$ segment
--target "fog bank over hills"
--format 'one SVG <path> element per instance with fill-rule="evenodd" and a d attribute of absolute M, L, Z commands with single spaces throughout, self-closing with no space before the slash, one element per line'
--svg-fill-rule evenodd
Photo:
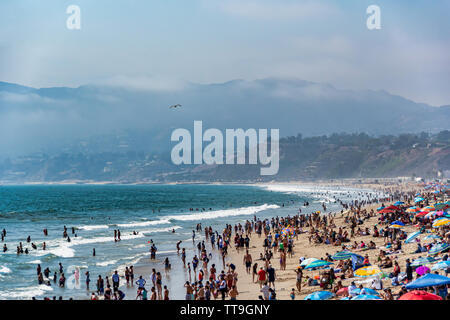
<path fill-rule="evenodd" d="M 281 137 L 296 135 L 300 132 L 306 137 L 324 135 L 339 132 L 363 132 L 374 135 L 427 132 L 434 133 L 450 128 L 450 106 L 433 107 L 382 91 L 361 91 L 341 90 L 329 85 L 293 79 L 268 78 L 254 81 L 235 80 L 216 84 L 177 83 L 171 86 L 156 82 L 150 83 L 138 81 L 127 83 L 113 82 L 81 86 L 77 88 L 58 87 L 38 89 L 0 81 L 0 153 L 3 157 L 23 155 L 39 152 L 55 153 L 64 152 L 95 152 L 141 151 L 158 153 L 165 152 L 171 148 L 170 135 L 174 128 L 184 128 L 193 131 L 193 120 L 202 120 L 204 128 L 279 128 Z M 182 108 L 168 109 L 173 104 L 181 104 Z"/>

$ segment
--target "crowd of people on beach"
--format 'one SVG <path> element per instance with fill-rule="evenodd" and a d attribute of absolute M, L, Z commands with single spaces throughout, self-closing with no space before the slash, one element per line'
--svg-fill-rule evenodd
<path fill-rule="evenodd" d="M 294 299 L 306 289 L 316 287 L 329 291 L 336 296 L 343 292 L 343 297 L 350 298 L 380 289 L 379 297 L 386 300 L 398 299 L 407 293 L 406 285 L 422 276 L 418 272 L 414 278 L 415 267 L 410 257 L 400 264 L 399 258 L 404 252 L 408 234 L 403 230 L 402 226 L 415 226 L 421 235 L 431 231 L 435 237 L 432 242 L 423 243 L 417 238 L 415 242 L 417 247 L 412 254 L 424 255 L 439 243 L 450 244 L 449 225 L 436 229 L 431 228 L 435 217 L 428 215 L 415 215 L 419 211 L 439 201 L 448 200 L 448 192 L 439 195 L 435 192 L 414 189 L 402 190 L 384 188 L 384 196 L 379 196 L 369 191 L 358 193 L 359 198 L 346 202 L 335 196 L 324 193 L 327 198 L 340 205 L 340 212 L 328 212 L 325 203 L 321 203 L 322 211 L 304 213 L 310 205 L 306 200 L 293 216 L 260 219 L 256 215 L 242 223 L 226 224 L 222 230 L 215 230 L 210 226 L 204 227 L 198 222 L 192 234 L 193 259 L 187 262 L 187 252 L 180 239 L 176 244 L 176 251 L 181 261 L 186 279 L 184 286 L 186 300 L 239 299 L 238 278 L 250 277 L 252 282 L 259 287 L 259 294 L 256 298 L 263 300 L 277 300 L 277 274 L 286 272 L 288 259 L 298 260 L 299 267 L 295 268 L 295 287 L 290 290 L 289 298 Z M 124 281 L 127 288 L 136 287 L 136 300 L 170 300 L 169 286 L 163 284 L 163 273 L 153 268 L 148 280 L 141 274 L 135 282 L 134 266 L 127 266 L 120 273 L 117 269 L 109 276 L 98 275 L 95 290 L 91 291 L 89 270 L 85 272 L 85 285 L 93 300 L 123 300 L 126 295 L 119 285 Z M 301 247 L 295 246 L 300 237 L 306 238 L 310 247 L 329 247 L 331 251 L 350 252 L 362 259 L 334 259 L 334 255 L 327 253 L 316 259 L 329 265 L 308 268 L 306 262 L 312 258 L 303 256 Z M 374 278 L 367 289 L 355 279 L 355 262 L 358 267 L 375 266 L 386 272 L 392 284 L 386 289 L 381 278 Z M 47 267 L 43 269 L 39 263 L 36 268 L 38 285 L 56 285 L 64 289 L 67 281 L 63 266 L 60 262 L 58 270 L 53 272 Z M 446 299 L 448 295 L 448 284 L 424 289 Z M 231 249 L 241 256 L 245 274 L 238 275 L 235 258 L 230 258 Z M 157 246 L 150 239 L 150 262 L 157 266 Z M 164 274 L 170 274 L 172 267 L 169 257 L 164 257 Z M 16 254 L 27 254 L 29 250 L 19 243 Z M 114 242 L 121 241 L 121 230 L 114 230 Z M 70 242 L 68 228 L 63 226 L 63 238 Z M 76 283 L 80 283 L 80 272 L 77 268 L 73 271 Z M 38 250 L 29 235 L 26 240 L 34 250 Z M 407 213 L 412 204 L 416 204 L 417 211 Z M 442 253 L 442 261 L 449 261 L 445 249 Z M 258 251 L 258 257 L 253 257 L 251 252 L 255 247 Z M 3 242 L 7 233 L 4 228 L 0 234 Z M 72 237 L 77 237 L 76 229 L 71 227 Z M 221 261 L 220 266 L 212 262 L 214 257 Z M 48 236 L 48 229 L 43 229 L 44 236 Z M 449 267 L 444 270 L 446 277 L 450 271 Z M 423 200 L 417 203 L 419 193 Z M 3 252 L 9 250 L 4 243 Z M 344 281 L 350 281 L 348 286 L 344 286 Z M 44 241 L 41 249 L 47 249 Z M 375 204 L 381 208 L 374 210 Z M 97 253 L 93 247 L 93 257 Z M 394 223 L 399 227 L 393 228 Z M 394 292 L 395 287 L 400 288 Z"/>

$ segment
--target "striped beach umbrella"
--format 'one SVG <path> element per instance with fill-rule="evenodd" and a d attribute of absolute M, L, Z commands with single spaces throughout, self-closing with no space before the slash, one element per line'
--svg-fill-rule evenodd
<path fill-rule="evenodd" d="M 431 270 L 435 271 L 438 270 L 447 270 L 445 269 L 450 268 L 450 261 L 440 261 L 432 266 Z"/>
<path fill-rule="evenodd" d="M 321 260 L 317 260 L 312 262 L 305 267 L 305 269 L 308 269 L 322 267 L 327 266 L 333 264 L 333 263 L 327 261 Z"/>
<path fill-rule="evenodd" d="M 409 234 L 405 240 L 405 243 L 409 243 L 419 236 L 421 234 L 418 230 L 417 232 L 412 232 L 414 233 Z"/>
<path fill-rule="evenodd" d="M 358 295 L 354 297 L 350 300 L 382 300 L 379 296 L 373 295 Z"/>
<path fill-rule="evenodd" d="M 431 248 L 428 252 L 428 254 L 433 255 L 435 255 L 445 251 L 449 249 L 450 248 L 450 244 L 446 243 L 439 243 Z"/>
<path fill-rule="evenodd" d="M 353 254 L 352 252 L 344 250 L 344 251 L 337 252 L 336 254 L 332 256 L 332 259 L 335 260 L 344 260 L 351 259 Z"/>
<path fill-rule="evenodd" d="M 450 219 L 448 218 L 446 218 L 442 217 L 444 218 L 439 218 L 434 221 L 432 225 L 433 228 L 437 228 L 450 224 Z"/>
<path fill-rule="evenodd" d="M 435 258 L 431 257 L 422 257 L 414 260 L 411 264 L 411 266 L 416 267 L 416 266 L 420 266 L 431 263 L 437 261 Z"/>
<path fill-rule="evenodd" d="M 441 239 L 441 237 L 435 234 L 429 234 L 431 235 L 427 235 L 424 239 L 424 240 L 428 240 Z"/>
<path fill-rule="evenodd" d="M 328 291 L 318 291 L 308 295 L 303 299 L 306 300 L 325 300 L 334 297 L 334 295 L 332 292 Z"/>
<path fill-rule="evenodd" d="M 382 272 L 378 266 L 366 266 L 360 268 L 355 271 L 355 276 L 362 277 L 368 277 L 376 275 L 382 273 Z"/>
<path fill-rule="evenodd" d="M 407 209 L 406 208 L 406 212 L 411 213 L 419 212 L 421 209 L 417 207 L 413 206 L 415 207 L 411 207 Z"/>

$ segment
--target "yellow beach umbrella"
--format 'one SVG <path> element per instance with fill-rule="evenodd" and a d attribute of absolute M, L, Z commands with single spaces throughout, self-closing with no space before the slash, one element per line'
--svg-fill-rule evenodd
<path fill-rule="evenodd" d="M 442 226 L 448 225 L 450 223 L 450 219 L 446 218 L 440 218 L 438 219 L 437 219 L 433 222 L 432 227 L 434 228 L 438 228 Z"/>
<path fill-rule="evenodd" d="M 383 273 L 382 272 L 378 266 L 367 266 L 359 268 L 355 271 L 355 275 L 359 277 L 368 277 L 373 276 L 379 274 Z"/>

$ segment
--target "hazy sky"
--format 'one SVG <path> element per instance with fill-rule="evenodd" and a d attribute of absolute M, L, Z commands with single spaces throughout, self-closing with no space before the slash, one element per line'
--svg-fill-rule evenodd
<path fill-rule="evenodd" d="M 89 83 L 108 82 L 130 85 L 169 87 L 183 81 L 205 83 L 226 81 L 239 78 L 248 80 L 267 77 L 293 77 L 316 82 L 327 82 L 339 88 L 384 90 L 421 102 L 437 105 L 450 104 L 450 1 L 446 0 L 385 0 L 305 1 L 297 0 L 44 0 L 0 0 L 0 80 L 38 87 L 55 86 L 76 86 Z M 373 3 L 381 7 L 381 30 L 368 30 L 366 26 L 366 8 Z M 81 30 L 68 30 L 66 8 L 73 3 L 81 8 Z"/>

